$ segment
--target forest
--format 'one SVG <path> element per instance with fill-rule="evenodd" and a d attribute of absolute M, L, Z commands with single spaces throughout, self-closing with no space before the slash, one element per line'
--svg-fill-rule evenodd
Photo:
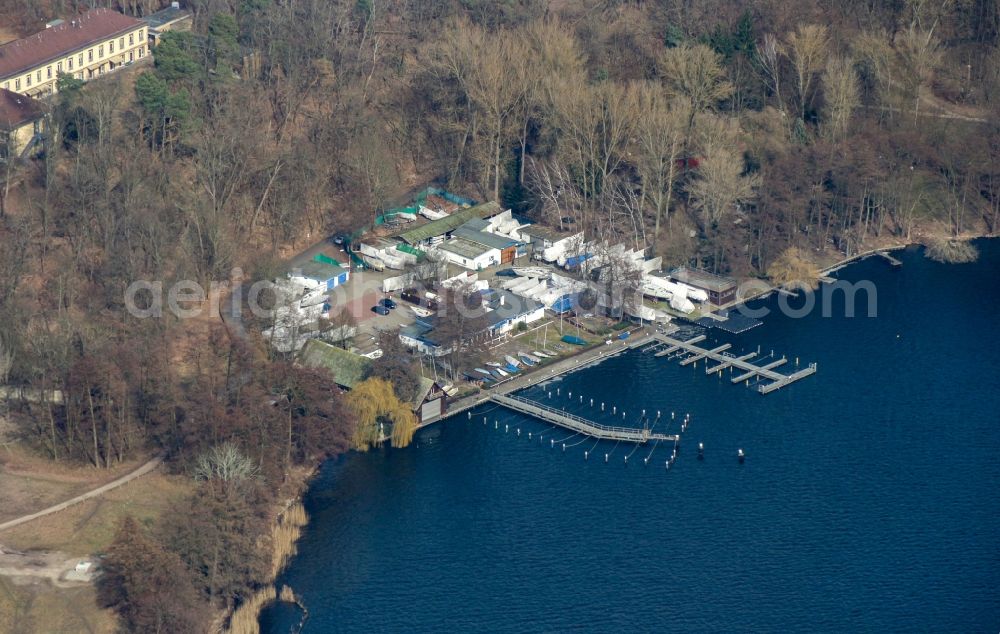
<path fill-rule="evenodd" d="M 114 544 L 102 597 L 132 632 L 205 630 L 214 610 L 236 606 L 258 589 L 275 493 L 290 469 L 371 441 L 370 425 L 358 438 L 358 411 L 326 376 L 269 350 L 255 326 L 238 335 L 212 319 L 134 319 L 125 308 L 124 291 L 134 280 L 228 281 L 235 266 L 254 280 L 272 278 L 292 250 L 326 236 L 353 232 L 428 182 L 500 204 L 535 221 L 646 249 L 669 264 L 688 264 L 735 276 L 765 276 L 784 255 L 853 254 L 888 240 L 932 241 L 995 233 L 1000 216 L 1000 4 L 992 0 L 580 0 L 188 0 L 195 28 L 163 35 L 152 64 L 85 84 L 65 75 L 54 98 L 43 153 L 28 161 L 0 160 L 0 382 L 63 395 L 11 406 L 21 439 L 49 458 L 103 468 L 144 452 L 163 452 L 173 470 L 191 474 L 199 484 L 183 508 L 151 530 L 126 522 Z M 140 16 L 162 7 L 155 0 L 2 0 L 0 18 L 26 35 L 41 21 L 102 5 Z M 381 367 L 380 377 L 402 384 L 413 367 Z"/>

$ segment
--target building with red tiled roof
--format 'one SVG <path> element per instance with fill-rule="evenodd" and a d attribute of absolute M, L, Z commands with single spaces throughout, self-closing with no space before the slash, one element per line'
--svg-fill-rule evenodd
<path fill-rule="evenodd" d="M 4 159 L 10 156 L 19 156 L 28 145 L 41 130 L 45 112 L 43 105 L 33 98 L 0 88 L 0 159 Z"/>
<path fill-rule="evenodd" d="M 55 91 L 58 76 L 65 73 L 82 80 L 87 80 L 140 60 L 148 54 L 147 26 L 144 21 L 104 8 L 92 10 L 35 34 L 0 46 L 0 88 L 27 95 L 49 94 Z"/>

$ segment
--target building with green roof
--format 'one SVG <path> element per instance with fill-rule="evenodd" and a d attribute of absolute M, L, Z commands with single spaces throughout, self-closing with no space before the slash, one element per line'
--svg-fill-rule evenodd
<path fill-rule="evenodd" d="M 492 201 L 456 211 L 445 217 L 416 227 L 411 228 L 396 234 L 397 238 L 412 246 L 420 245 L 433 238 L 445 235 L 453 231 L 471 219 L 482 219 L 489 218 L 501 213 L 503 210 L 497 202 Z"/>
<path fill-rule="evenodd" d="M 330 371 L 336 383 L 347 389 L 351 389 L 363 380 L 371 365 L 372 360 L 327 343 L 317 339 L 309 339 L 300 353 L 300 361 L 304 366 L 314 368 L 324 368 Z"/>
<path fill-rule="evenodd" d="M 309 339 L 300 353 L 300 363 L 307 367 L 328 369 L 338 385 L 346 389 L 352 389 L 366 377 L 371 366 L 372 360 L 316 339 Z M 442 415 L 444 411 L 444 393 L 434 381 L 425 377 L 419 377 L 419 383 L 416 395 L 410 405 L 422 420 Z"/>

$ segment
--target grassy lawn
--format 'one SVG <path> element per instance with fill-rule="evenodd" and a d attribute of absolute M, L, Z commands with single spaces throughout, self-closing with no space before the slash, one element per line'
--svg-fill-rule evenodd
<path fill-rule="evenodd" d="M 89 585 L 71 588 L 57 588 L 47 583 L 39 583 L 28 585 L 18 585 L 6 578 L 0 576 L 0 634 L 26 634 L 40 632 L 74 634 L 84 632 L 99 634 L 111 634 L 117 631 L 116 617 L 112 612 L 97 608 L 94 587 Z"/>
<path fill-rule="evenodd" d="M 83 555 L 100 552 L 109 544 L 120 521 L 128 513 L 142 523 L 149 524 L 169 507 L 171 503 L 190 491 L 191 485 L 188 479 L 182 476 L 172 476 L 156 471 L 129 483 L 98 498 L 88 500 L 64 511 L 47 516 L 3 532 L 0 536 L 2 543 L 20 550 L 40 549 L 65 551 L 71 555 Z"/>
<path fill-rule="evenodd" d="M 0 522 L 34 512 L 73 497 L 117 478 L 137 468 L 146 458 L 140 459 L 121 464 L 110 470 L 97 469 L 85 466 L 56 463 L 36 455 L 11 443 L 0 449 L 0 499 L 3 503 L 0 507 Z"/>
<path fill-rule="evenodd" d="M 191 490 L 191 482 L 187 477 L 168 475 L 161 471 L 155 471 L 100 497 L 0 533 L 0 544 L 18 551 L 44 550 L 65 553 L 67 558 L 87 556 L 104 551 L 110 543 L 122 517 L 128 514 L 147 524 L 166 511 L 172 503 Z M 50 633 L 114 633 L 117 627 L 116 617 L 111 611 L 98 609 L 94 585 L 57 587 L 46 580 L 37 578 L 0 576 L 0 634 L 45 632 Z M 34 458 L 29 454 L 19 454 L 16 449 L 5 453 L 4 469 L 0 474 L 0 499 L 4 499 L 3 516 L 14 517 L 35 511 L 88 490 L 134 469 L 141 461 L 119 467 L 111 473 L 85 467 L 69 467 Z"/>

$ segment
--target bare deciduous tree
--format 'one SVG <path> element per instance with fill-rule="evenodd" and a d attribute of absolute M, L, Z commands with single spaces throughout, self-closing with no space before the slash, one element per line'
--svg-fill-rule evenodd
<path fill-rule="evenodd" d="M 666 50 L 661 56 L 659 62 L 660 71 L 671 93 L 687 100 L 691 108 L 688 123 L 689 133 L 693 126 L 696 114 L 712 108 L 719 102 L 728 98 L 733 92 L 733 86 L 728 80 L 719 55 L 705 44 L 684 45 Z"/>
<path fill-rule="evenodd" d="M 259 469 L 251 458 L 243 454 L 233 442 L 227 442 L 216 446 L 201 454 L 196 461 L 193 472 L 195 478 L 201 480 L 218 480 L 226 483 L 254 480 L 259 476 Z"/>
<path fill-rule="evenodd" d="M 788 35 L 787 42 L 793 69 L 795 73 L 798 102 L 798 117 L 804 118 L 813 97 L 813 90 L 816 77 L 824 67 L 829 45 L 829 39 L 826 26 L 808 24 L 799 26 L 796 31 Z"/>
<path fill-rule="evenodd" d="M 635 163 L 641 178 L 643 196 L 651 199 L 654 215 L 653 241 L 654 251 L 658 246 L 661 224 L 664 217 L 670 227 L 670 211 L 678 169 L 677 164 L 683 150 L 686 124 L 689 117 L 688 106 L 679 101 L 671 104 L 658 86 L 646 85 L 638 91 L 638 123 L 636 127 L 636 137 L 638 153 Z"/>
<path fill-rule="evenodd" d="M 919 116 L 921 96 L 922 90 L 930 84 L 936 70 L 941 63 L 942 55 L 939 43 L 932 30 L 921 30 L 911 27 L 898 35 L 895 41 L 895 47 L 900 65 L 900 75 L 904 90 L 913 104 L 914 121 Z"/>
<path fill-rule="evenodd" d="M 823 81 L 825 102 L 823 128 L 829 139 L 834 140 L 841 139 L 847 133 L 853 113 L 860 103 L 858 80 L 851 59 L 842 57 L 833 57 L 828 60 L 823 77 Z"/>
<path fill-rule="evenodd" d="M 774 95 L 778 109 L 781 113 L 785 112 L 784 100 L 781 92 L 782 76 L 782 61 L 785 55 L 784 47 L 774 35 L 769 33 L 765 35 L 762 43 L 756 49 L 758 66 L 764 82 Z"/>

